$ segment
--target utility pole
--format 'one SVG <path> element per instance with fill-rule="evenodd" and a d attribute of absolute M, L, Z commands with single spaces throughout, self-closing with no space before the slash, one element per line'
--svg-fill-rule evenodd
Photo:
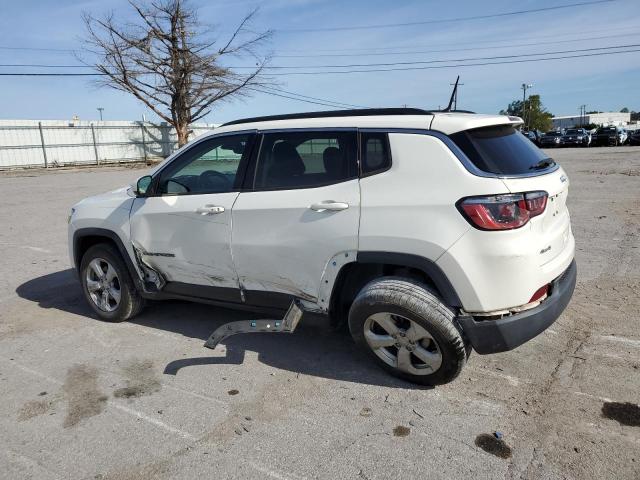
<path fill-rule="evenodd" d="M 574 126 L 580 127 L 581 125 L 582 127 L 582 105 L 580 105 L 579 108 L 579 124 Z"/>
<path fill-rule="evenodd" d="M 458 91 L 460 89 L 456 89 L 454 97 L 454 106 L 453 111 L 457 110 Z M 463 83 L 458 83 L 458 87 L 459 87 L 466 84 Z M 450 86 L 455 86 L 455 83 L 450 83 Z"/>
<path fill-rule="evenodd" d="M 582 104 L 584 105 L 580 105 L 580 127 L 584 127 L 586 122 L 586 104 Z"/>
<path fill-rule="evenodd" d="M 103 121 L 103 112 L 104 108 L 102 107 L 97 107 L 98 112 L 99 110 L 100 121 Z"/>
<path fill-rule="evenodd" d="M 534 86 L 532 85 L 534 84 L 530 84 L 522 83 L 521 87 L 523 91 L 522 112 L 522 116 L 524 121 L 525 121 L 525 128 L 527 127 L 526 114 L 525 105 L 526 107 L 526 91 Z"/>

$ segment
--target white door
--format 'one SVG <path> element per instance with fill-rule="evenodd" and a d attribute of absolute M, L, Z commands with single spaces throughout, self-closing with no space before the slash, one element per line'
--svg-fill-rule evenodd
<path fill-rule="evenodd" d="M 239 301 L 238 281 L 233 264 L 230 247 L 231 231 L 231 211 L 238 194 L 247 147 L 253 135 L 245 134 L 210 138 L 194 145 L 157 173 L 152 196 L 135 199 L 131 214 L 131 240 L 145 262 L 163 276 L 166 282 L 165 291 L 193 296 L 217 298 L 233 301 Z"/>
<path fill-rule="evenodd" d="M 265 292 L 277 292 L 320 303 L 318 296 L 321 278 L 328 261 L 337 253 L 357 250 L 360 207 L 359 181 L 357 177 L 357 154 L 356 131 L 297 131 L 264 133 L 255 170 L 254 191 L 241 192 L 233 208 L 233 253 L 236 269 L 248 303 L 260 304 Z"/>

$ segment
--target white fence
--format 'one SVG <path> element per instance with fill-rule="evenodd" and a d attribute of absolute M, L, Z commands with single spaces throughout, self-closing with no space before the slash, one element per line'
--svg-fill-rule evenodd
<path fill-rule="evenodd" d="M 177 149 L 177 137 L 174 129 L 166 124 L 157 125 L 146 122 L 131 122 L 109 121 L 99 122 L 71 121 L 0 120 L 0 169 L 23 167 L 50 167 L 80 165 L 89 165 L 160 160 L 168 156 Z M 215 128 L 214 124 L 193 124 L 191 139 Z"/>

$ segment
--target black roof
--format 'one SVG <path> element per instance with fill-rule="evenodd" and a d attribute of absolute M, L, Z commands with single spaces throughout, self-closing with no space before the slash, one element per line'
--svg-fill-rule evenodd
<path fill-rule="evenodd" d="M 316 118 L 339 117 L 366 116 L 395 115 L 430 115 L 434 112 L 416 108 L 373 108 L 369 109 L 356 109 L 342 110 L 322 111 L 299 113 L 277 115 L 269 116 L 254 117 L 236 120 L 221 125 L 225 126 L 248 123 L 267 121 L 295 119 Z"/>

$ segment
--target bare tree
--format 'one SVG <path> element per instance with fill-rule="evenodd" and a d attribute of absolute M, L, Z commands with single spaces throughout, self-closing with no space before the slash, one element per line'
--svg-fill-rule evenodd
<path fill-rule="evenodd" d="M 208 114 L 216 102 L 250 94 L 253 88 L 268 84 L 262 74 L 269 57 L 259 55 L 259 50 L 271 36 L 271 31 L 255 33 L 250 26 L 257 10 L 249 12 L 225 41 L 220 42 L 210 38 L 213 30 L 198 23 L 196 10 L 188 4 L 188 0 L 128 0 L 135 13 L 136 22 L 117 24 L 113 14 L 100 19 L 86 13 L 83 16 L 87 31 L 87 50 L 96 56 L 90 63 L 102 76 L 98 83 L 133 95 L 161 118 L 175 127 L 180 147 L 186 143 L 189 135 L 189 125 Z M 250 57 L 253 65 L 247 73 L 238 73 L 224 64 L 226 59 L 236 59 Z"/>

